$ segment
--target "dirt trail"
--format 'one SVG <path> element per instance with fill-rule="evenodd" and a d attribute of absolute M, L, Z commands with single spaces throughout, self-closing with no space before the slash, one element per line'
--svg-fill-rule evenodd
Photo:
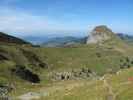
<path fill-rule="evenodd" d="M 29 92 L 25 94 L 18 97 L 17 99 L 22 100 L 30 100 L 35 99 L 36 100 L 40 98 L 40 94 L 38 93 L 33 92 Z"/>
<path fill-rule="evenodd" d="M 54 93 L 58 91 L 68 90 L 68 91 L 73 89 L 74 88 L 82 86 L 85 86 L 83 85 L 87 83 L 83 82 L 74 82 L 66 83 L 62 82 L 64 83 L 59 84 L 61 83 L 48 87 L 45 87 L 39 90 L 39 92 L 29 92 L 20 96 L 17 97 L 17 99 L 22 100 L 32 100 L 33 99 L 38 100 L 40 97 L 45 96 L 49 96 L 49 95 Z"/>
<path fill-rule="evenodd" d="M 75 81 L 77 82 L 73 81 L 63 81 L 65 82 L 60 82 L 56 84 L 50 85 L 52 86 L 42 88 L 36 92 L 29 92 L 17 97 L 17 99 L 22 100 L 30 100 L 34 99 L 37 100 L 41 98 L 42 97 L 48 96 L 57 92 L 58 91 L 62 92 L 68 90 L 66 91 L 71 91 L 73 89 L 77 87 L 81 87 L 86 85 L 93 84 L 94 81 L 89 82 L 87 81 Z M 114 93 L 112 86 L 111 86 L 105 77 L 102 77 L 103 85 L 107 90 L 107 99 L 105 100 L 116 100 L 116 97 L 118 93 Z M 118 84 L 120 85 L 126 85 L 131 83 L 128 82 L 124 82 L 122 83 Z M 68 94 L 63 94 L 66 95 Z"/>
<path fill-rule="evenodd" d="M 107 89 L 108 93 L 107 98 L 107 100 L 116 100 L 116 94 L 114 93 L 112 88 L 111 85 L 110 86 L 106 79 L 103 80 L 103 84 Z"/>

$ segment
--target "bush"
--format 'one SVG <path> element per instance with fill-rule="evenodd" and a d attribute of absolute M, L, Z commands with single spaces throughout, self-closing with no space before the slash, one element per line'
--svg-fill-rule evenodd
<path fill-rule="evenodd" d="M 6 78 L 0 77 L 0 86 L 4 86 L 7 85 L 8 81 Z"/>

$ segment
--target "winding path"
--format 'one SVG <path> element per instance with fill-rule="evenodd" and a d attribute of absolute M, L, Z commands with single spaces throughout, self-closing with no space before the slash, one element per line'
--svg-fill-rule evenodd
<path fill-rule="evenodd" d="M 114 93 L 112 88 L 111 85 L 110 86 L 106 79 L 103 80 L 103 84 L 107 89 L 108 93 L 107 98 L 107 100 L 116 100 L 116 94 Z"/>

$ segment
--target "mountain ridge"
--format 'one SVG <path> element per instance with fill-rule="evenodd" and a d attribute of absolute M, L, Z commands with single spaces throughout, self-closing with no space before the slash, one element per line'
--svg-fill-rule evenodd
<path fill-rule="evenodd" d="M 26 41 L 21 39 L 7 34 L 2 32 L 0 32 L 0 42 L 3 43 L 8 43 L 21 44 L 21 45 L 24 44 L 29 44 L 31 43 L 27 42 Z"/>

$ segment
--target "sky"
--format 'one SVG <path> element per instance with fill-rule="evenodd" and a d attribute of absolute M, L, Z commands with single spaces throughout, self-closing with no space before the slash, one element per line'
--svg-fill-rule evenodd
<path fill-rule="evenodd" d="M 115 32 L 127 33 L 128 34 L 133 34 L 133 0 L 0 0 L 0 31 L 15 35 L 22 36 L 40 35 L 53 34 L 51 35 L 58 34 L 64 34 L 71 35 L 69 34 L 81 35 L 86 34 L 96 26 L 99 25 L 106 25 L 110 28 Z"/>

